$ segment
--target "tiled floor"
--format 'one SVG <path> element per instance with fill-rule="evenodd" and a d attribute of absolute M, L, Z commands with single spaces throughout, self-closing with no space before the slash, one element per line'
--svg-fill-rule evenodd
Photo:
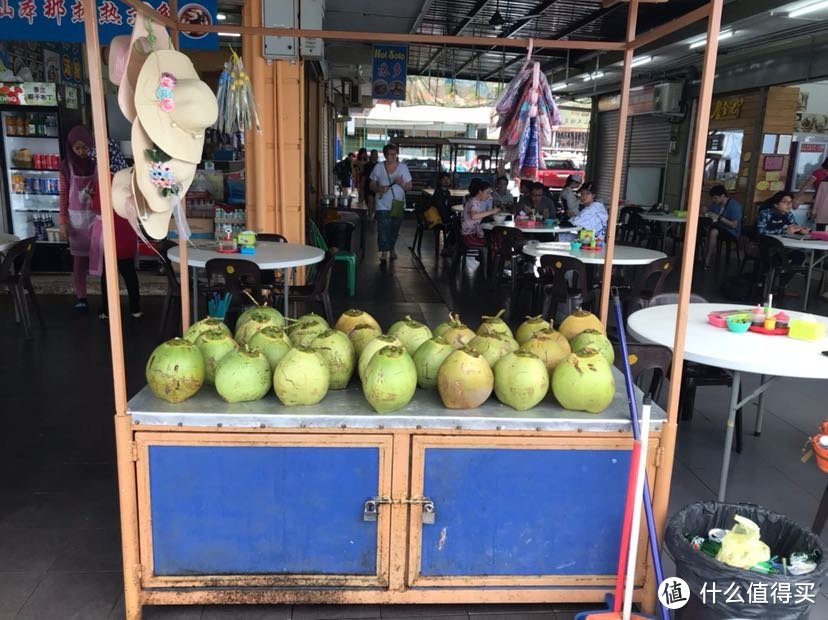
<path fill-rule="evenodd" d="M 49 330 L 26 342 L 11 321 L 8 296 L 0 295 L 0 401 L 5 423 L 0 444 L 0 619 L 64 620 L 68 618 L 99 619 L 123 617 L 123 607 L 112 416 L 113 407 L 107 326 L 93 315 L 73 312 L 69 297 L 42 296 Z M 803 524 L 810 524 L 827 479 L 812 462 L 800 463 L 800 448 L 824 416 L 828 382 L 784 380 L 768 393 L 765 431 L 759 439 L 746 432 L 744 452 L 734 456 L 728 499 L 751 501 L 786 514 Z M 470 261 L 468 271 L 453 273 L 429 251 L 430 236 L 424 243 L 424 266 L 399 245 L 400 260 L 380 268 L 372 251 L 360 265 L 357 298 L 351 301 L 335 286 L 335 312 L 357 304 L 386 325 L 406 314 L 434 325 L 444 320 L 450 306 L 474 326 L 481 314 L 493 314 L 502 304 L 504 293 L 470 275 L 475 263 Z M 271 619 L 378 618 L 463 618 L 529 620 L 572 618 L 575 608 L 564 606 L 504 606 L 500 605 L 410 606 L 314 606 L 147 608 L 146 618 L 267 618 Z M 694 422 L 680 426 L 670 505 L 671 512 L 692 501 L 712 499 L 717 485 L 727 392 L 724 388 L 699 389 Z M 123 323 L 129 393 L 135 393 L 143 384 L 143 365 L 155 343 L 161 298 L 144 299 L 146 317 Z M 714 274 L 699 274 L 698 290 L 716 299 L 719 285 Z M 828 598 L 821 596 L 811 618 L 828 618 Z M 815 302 L 812 311 L 828 315 L 828 303 Z M 746 408 L 746 431 L 752 426 L 754 407 Z M 669 558 L 665 572 L 673 574 Z"/>

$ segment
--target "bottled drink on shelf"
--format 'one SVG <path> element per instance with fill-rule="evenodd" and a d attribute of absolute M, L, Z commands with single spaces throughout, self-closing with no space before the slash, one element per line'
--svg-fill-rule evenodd
<path fill-rule="evenodd" d="M 26 133 L 27 136 L 37 136 L 37 123 L 36 118 L 34 114 L 30 114 L 28 117 L 28 121 Z"/>

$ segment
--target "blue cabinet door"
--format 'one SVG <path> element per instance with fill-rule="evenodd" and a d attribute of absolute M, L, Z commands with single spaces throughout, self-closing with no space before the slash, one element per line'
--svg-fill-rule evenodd
<path fill-rule="evenodd" d="M 383 562 L 379 555 L 378 522 L 363 521 L 363 501 L 384 491 L 383 445 L 368 446 L 364 445 L 189 445 L 149 444 L 145 446 L 146 470 L 150 523 L 153 576 L 244 575 L 308 575 L 381 576 Z"/>
<path fill-rule="evenodd" d="M 513 449 L 480 447 L 434 447 L 426 445 L 422 452 L 422 494 L 435 502 L 436 517 L 434 525 L 411 525 L 421 529 L 417 580 L 423 585 L 440 585 L 440 578 L 473 577 L 614 575 L 617 564 L 621 526 L 631 451 L 623 449 Z"/>

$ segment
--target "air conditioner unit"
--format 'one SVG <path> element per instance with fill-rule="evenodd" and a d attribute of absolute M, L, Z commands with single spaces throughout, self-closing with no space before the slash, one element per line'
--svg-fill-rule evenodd
<path fill-rule="evenodd" d="M 681 104 L 683 88 L 683 84 L 679 82 L 668 82 L 655 85 L 654 104 L 654 113 L 658 114 L 677 115 L 682 115 L 683 113 Z"/>

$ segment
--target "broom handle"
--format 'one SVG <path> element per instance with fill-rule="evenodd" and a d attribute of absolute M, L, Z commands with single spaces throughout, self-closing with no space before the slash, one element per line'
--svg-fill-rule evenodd
<path fill-rule="evenodd" d="M 650 403 L 644 403 L 642 410 L 642 421 L 644 432 L 638 442 L 641 446 L 638 460 L 636 464 L 637 471 L 635 482 L 634 501 L 630 531 L 630 539 L 622 618 L 626 620 L 630 620 L 632 608 L 634 583 L 635 583 L 638 542 L 640 532 L 641 518 L 646 470 L 647 453 L 649 437 L 649 427 L 651 408 Z"/>
<path fill-rule="evenodd" d="M 630 528 L 632 521 L 632 513 L 635 500 L 635 481 L 640 452 L 640 443 L 637 439 L 633 444 L 631 453 L 630 468 L 627 487 L 624 513 L 621 532 L 621 537 L 613 606 L 613 612 L 618 614 L 621 610 L 626 571 L 626 565 L 630 539 Z"/>
<path fill-rule="evenodd" d="M 637 402 L 629 359 L 625 328 L 620 298 L 616 289 L 613 295 L 613 304 L 620 345 L 622 353 L 626 387 L 634 439 L 640 438 L 640 430 L 638 418 Z M 660 584 L 665 580 L 658 545 L 657 530 L 655 524 L 648 480 L 645 474 L 644 487 L 644 509 L 649 537 L 649 544 L 653 562 L 656 583 Z M 658 602 L 662 620 L 670 620 L 669 611 Z M 645 402 L 649 402 L 649 397 L 645 396 Z"/>

